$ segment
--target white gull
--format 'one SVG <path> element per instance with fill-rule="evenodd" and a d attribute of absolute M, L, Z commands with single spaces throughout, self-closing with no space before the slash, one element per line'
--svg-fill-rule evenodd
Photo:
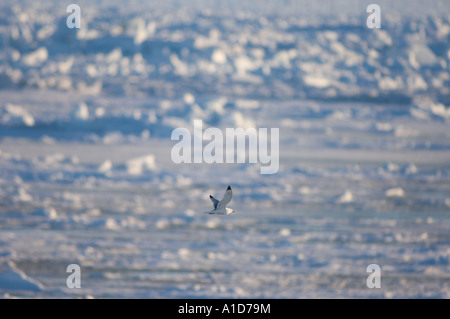
<path fill-rule="evenodd" d="M 229 185 L 222 200 L 220 201 L 215 198 L 211 195 L 210 194 L 210 198 L 214 206 L 214 209 L 210 211 L 204 213 L 213 214 L 224 215 L 228 215 L 235 212 L 234 210 L 226 207 L 227 204 L 231 201 L 232 195 L 232 190 L 230 186 Z"/>

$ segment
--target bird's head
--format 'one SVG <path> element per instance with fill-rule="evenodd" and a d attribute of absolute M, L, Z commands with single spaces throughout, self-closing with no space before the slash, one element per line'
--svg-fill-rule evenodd
<path fill-rule="evenodd" d="M 235 210 L 228 208 L 227 209 L 227 215 L 233 213 L 235 213 Z"/>

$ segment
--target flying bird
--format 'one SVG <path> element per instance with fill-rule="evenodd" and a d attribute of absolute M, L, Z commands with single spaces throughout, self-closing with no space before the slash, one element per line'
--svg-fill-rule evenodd
<path fill-rule="evenodd" d="M 214 206 L 214 209 L 210 211 L 204 213 L 213 214 L 224 215 L 228 215 L 235 212 L 234 210 L 226 207 L 227 204 L 231 201 L 232 197 L 232 190 L 230 186 L 229 185 L 222 200 L 220 201 L 215 198 L 211 195 L 210 194 L 210 198 Z"/>

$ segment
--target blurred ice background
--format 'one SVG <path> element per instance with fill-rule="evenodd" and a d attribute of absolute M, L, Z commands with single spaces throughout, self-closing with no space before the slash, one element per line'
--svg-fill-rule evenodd
<path fill-rule="evenodd" d="M 366 27 L 368 1 L 236 1 L 80 1 L 82 26 L 79 30 L 66 28 L 68 1 L 0 1 L 0 297 L 55 298 L 91 297 L 98 298 L 241 298 L 450 298 L 450 4 L 446 1 L 377 1 L 381 8 L 381 30 Z M 170 158 L 172 129 L 192 126 L 194 118 L 214 127 L 280 127 L 280 171 L 273 175 L 260 175 L 257 164 L 174 164 Z M 233 208 L 239 212 L 221 219 L 201 214 L 210 209 L 209 193 L 220 197 L 229 183 L 234 188 Z M 75 263 L 81 266 L 81 289 L 66 288 L 66 266 Z M 367 289 L 367 265 L 381 265 L 381 289 Z"/>

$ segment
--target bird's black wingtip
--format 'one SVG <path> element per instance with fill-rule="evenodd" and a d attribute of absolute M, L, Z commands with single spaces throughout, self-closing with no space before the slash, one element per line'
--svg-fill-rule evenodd
<path fill-rule="evenodd" d="M 210 195 L 208 196 L 211 198 L 214 196 Z"/>
<path fill-rule="evenodd" d="M 227 190 L 231 190 L 231 188 L 232 187 L 228 186 Z"/>

